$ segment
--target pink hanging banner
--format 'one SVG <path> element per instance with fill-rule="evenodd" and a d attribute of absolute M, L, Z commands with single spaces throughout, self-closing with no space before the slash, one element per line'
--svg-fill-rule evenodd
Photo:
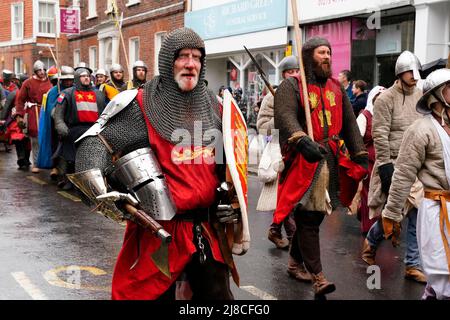
<path fill-rule="evenodd" d="M 351 20 L 343 20 L 345 21 L 340 21 L 306 27 L 306 38 L 307 40 L 313 37 L 318 36 L 325 38 L 330 42 L 332 51 L 332 67 L 333 77 L 337 78 L 339 72 L 346 69 L 350 70 L 351 62 Z"/>
<path fill-rule="evenodd" d="M 61 8 L 60 11 L 60 32 L 66 34 L 79 34 L 80 32 L 80 11 L 79 9 L 75 9 Z"/>

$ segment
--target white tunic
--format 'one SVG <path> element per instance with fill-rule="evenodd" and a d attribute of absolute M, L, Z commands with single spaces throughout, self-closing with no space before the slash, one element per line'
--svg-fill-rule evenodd
<path fill-rule="evenodd" d="M 440 229 L 440 202 L 424 198 L 419 206 L 417 225 L 417 237 L 423 268 L 428 277 L 428 282 L 436 292 L 438 300 L 444 296 L 450 297 L 450 288 L 448 264 Z M 434 118 L 431 119 L 438 133 L 442 143 L 446 177 L 450 185 L 450 138 L 446 132 Z M 445 230 L 447 239 L 450 239 L 449 234 L 449 230 Z M 447 202 L 447 209 L 450 213 L 450 202 Z"/>

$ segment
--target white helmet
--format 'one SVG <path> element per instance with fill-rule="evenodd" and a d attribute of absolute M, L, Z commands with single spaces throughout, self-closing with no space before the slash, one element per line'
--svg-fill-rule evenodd
<path fill-rule="evenodd" d="M 413 75 L 415 80 L 417 80 L 421 79 L 419 71 L 423 69 L 420 62 L 416 55 L 409 51 L 405 51 L 401 53 L 396 62 L 395 69 L 395 75 L 398 76 L 403 73 L 409 71 L 413 71 Z"/>
<path fill-rule="evenodd" d="M 74 69 L 72 67 L 68 66 L 61 66 L 61 70 L 59 79 L 63 80 L 64 79 L 74 79 Z"/>
<path fill-rule="evenodd" d="M 88 70 L 91 75 L 93 73 L 92 69 L 89 68 L 87 63 L 83 62 L 80 62 L 74 69 L 75 72 L 78 69 L 83 68 Z"/>
<path fill-rule="evenodd" d="M 138 68 L 136 67 L 141 67 L 145 69 L 146 70 L 148 69 L 146 64 L 141 60 L 136 60 L 138 61 L 135 61 L 133 65 L 133 69 Z"/>
<path fill-rule="evenodd" d="M 102 68 L 100 68 L 96 71 L 95 76 L 100 75 L 108 76 L 107 75 L 106 70 Z"/>
<path fill-rule="evenodd" d="M 450 106 L 444 99 L 442 95 L 442 90 L 445 85 L 450 82 L 450 69 L 445 68 L 443 69 L 439 69 L 430 73 L 426 79 L 423 88 L 424 93 L 416 105 L 416 109 L 419 113 L 426 114 L 432 113 L 429 107 L 429 98 L 432 94 L 436 99 L 442 100 L 440 101 L 449 108 Z"/>
<path fill-rule="evenodd" d="M 113 71 L 118 71 L 122 72 L 124 71 L 121 65 L 116 63 L 112 64 L 109 71 L 111 72 L 109 73 L 115 72 Z"/>
<path fill-rule="evenodd" d="M 45 66 L 43 62 L 39 60 L 38 60 L 34 63 L 33 68 L 34 72 L 35 72 L 39 70 L 46 70 Z"/>

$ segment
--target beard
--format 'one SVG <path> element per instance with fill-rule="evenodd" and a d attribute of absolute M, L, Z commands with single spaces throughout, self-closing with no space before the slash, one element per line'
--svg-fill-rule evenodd
<path fill-rule="evenodd" d="M 186 80 L 185 78 L 181 76 L 181 73 L 180 73 L 175 76 L 175 81 L 181 91 L 186 92 L 192 91 L 197 85 L 199 80 L 198 76 L 194 76 L 192 80 L 190 81 Z"/>
<path fill-rule="evenodd" d="M 313 69 L 315 74 L 317 78 L 327 79 L 327 78 L 331 77 L 332 73 L 331 65 L 331 61 L 328 60 L 321 63 L 319 63 L 316 61 L 314 61 L 314 67 Z"/>

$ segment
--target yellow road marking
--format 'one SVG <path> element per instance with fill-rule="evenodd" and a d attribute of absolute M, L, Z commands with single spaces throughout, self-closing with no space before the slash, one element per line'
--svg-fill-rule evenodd
<path fill-rule="evenodd" d="M 57 191 L 58 194 L 62 196 L 75 202 L 81 202 L 81 199 L 65 191 Z"/>
<path fill-rule="evenodd" d="M 33 176 L 27 176 L 27 180 L 28 179 L 40 185 L 47 185 L 47 182 L 46 182 L 42 180 L 37 177 Z"/>
<path fill-rule="evenodd" d="M 106 275 L 107 273 L 103 270 L 99 268 L 86 266 L 63 266 L 55 268 L 45 272 L 44 277 L 50 284 L 56 286 L 71 289 L 82 290 L 105 291 L 109 291 L 112 289 L 110 287 L 102 286 L 97 286 L 85 285 L 81 284 L 81 270 L 86 271 L 96 276 Z M 60 278 L 59 274 L 63 273 L 61 272 L 65 272 L 67 279 L 66 281 Z"/>
<path fill-rule="evenodd" d="M 26 275 L 24 272 L 14 272 L 10 274 L 14 277 L 14 278 L 33 300 L 48 300 L 48 298 L 41 292 L 39 288 L 36 287 Z"/>

